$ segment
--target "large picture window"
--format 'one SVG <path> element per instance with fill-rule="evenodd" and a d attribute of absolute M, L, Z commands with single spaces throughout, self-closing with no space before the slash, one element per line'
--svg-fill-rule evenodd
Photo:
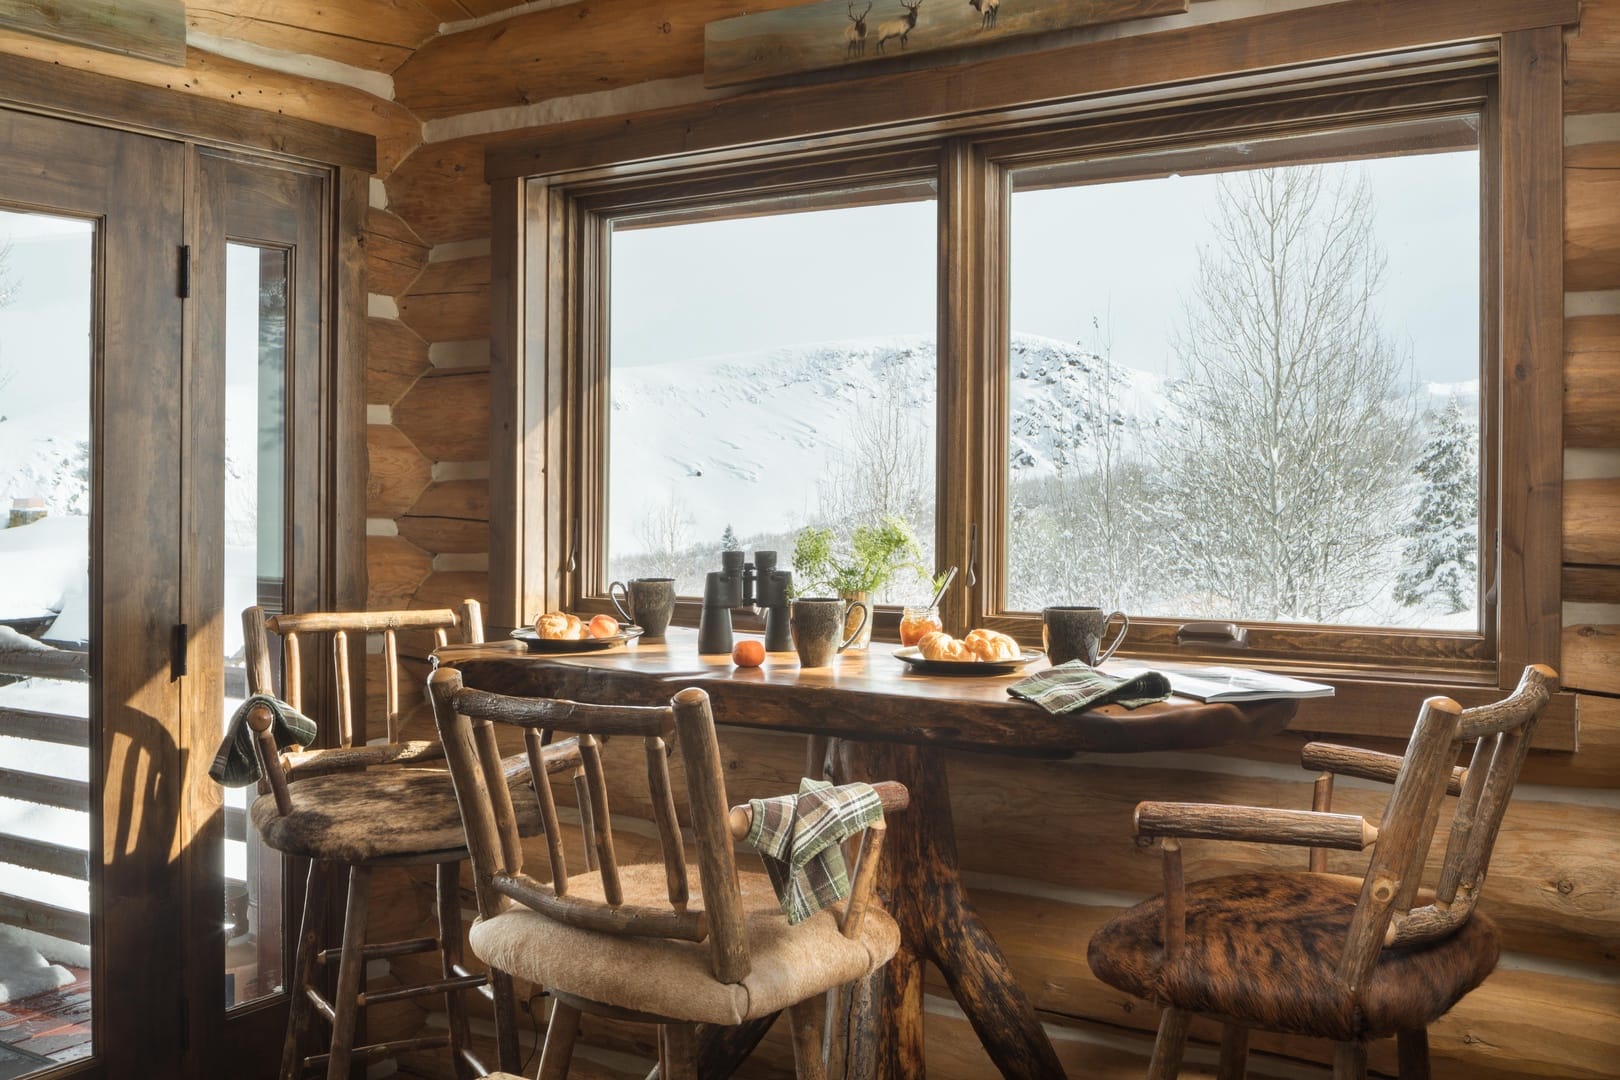
<path fill-rule="evenodd" d="M 845 542 L 854 528 L 894 523 L 917 538 L 915 561 L 932 565 L 934 535 L 936 205 L 927 199 L 676 222 L 615 221 L 610 233 L 606 573 L 614 581 L 646 576 L 675 577 L 680 595 L 700 596 L 705 572 L 718 569 L 721 548 L 777 550 L 786 567 L 800 529 L 826 529 Z M 898 600 L 912 583 L 910 574 L 890 584 Z"/>
<path fill-rule="evenodd" d="M 605 611 L 608 582 L 637 575 L 675 576 L 689 599 L 726 546 L 775 548 L 787 563 L 798 530 L 822 524 L 841 531 L 894 512 L 917 532 L 924 574 L 960 568 L 941 611 L 949 630 L 988 625 L 1038 645 L 1043 606 L 1096 603 L 1132 616 L 1126 653 L 1281 664 L 1340 678 L 1446 678 L 1481 684 L 1557 651 L 1556 490 L 1561 470 L 1555 443 L 1525 433 L 1557 421 L 1557 252 L 1533 242 L 1556 214 L 1516 162 L 1558 117 L 1527 59 L 1544 41 L 1512 34 L 1453 53 L 1438 48 L 1236 80 L 1159 87 L 1146 103 L 1133 93 L 939 119 L 960 103 L 942 88 L 917 126 L 861 127 L 792 144 L 743 107 L 714 127 L 694 108 L 690 127 L 612 133 L 612 150 L 556 138 L 490 158 L 491 175 L 511 177 L 506 214 L 531 267 L 511 334 L 524 368 L 516 417 L 530 441 L 510 467 L 525 510 L 511 559 L 496 552 L 496 599 L 527 615 L 542 605 Z M 922 576 L 879 596 L 878 638 L 896 633 L 897 606 L 922 595 Z M 843 91 L 831 86 L 793 92 L 831 114 Z M 560 161 L 575 171 L 525 179 L 524 164 Z M 527 469 L 536 460 L 567 460 L 566 471 Z"/>
<path fill-rule="evenodd" d="M 1473 147 L 1287 164 L 1309 151 L 1270 147 L 1277 164 L 1164 174 L 1149 157 L 1136 175 L 1054 184 L 1047 169 L 1012 174 L 1010 240 L 1005 605 L 1015 612 L 1055 603 L 1088 603 L 1149 617 L 1480 631 L 1480 162 Z"/>

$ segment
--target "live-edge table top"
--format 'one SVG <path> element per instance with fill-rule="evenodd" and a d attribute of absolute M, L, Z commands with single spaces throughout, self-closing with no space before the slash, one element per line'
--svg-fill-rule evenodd
<path fill-rule="evenodd" d="M 1134 710 L 1110 705 L 1058 717 L 1007 694 L 1008 684 L 1047 665 L 1039 660 L 1020 675 L 978 677 L 919 674 L 891 655 L 898 646 L 873 643 L 868 651 L 845 651 L 827 668 L 803 669 L 793 653 L 769 653 L 762 668 L 735 668 L 728 655 L 698 655 L 695 630 L 671 627 L 665 641 L 643 640 L 601 651 L 557 654 L 532 653 L 523 643 L 510 640 L 478 645 L 450 645 L 437 650 L 435 664 L 459 668 L 466 685 L 499 693 L 560 697 L 596 703 L 663 704 L 682 688 L 696 685 L 709 693 L 718 723 L 843 738 L 1043 756 L 1062 756 L 1076 751 L 1138 752 L 1205 748 L 1281 732 L 1294 716 L 1298 701 L 1281 699 L 1233 704 L 1208 704 L 1177 697 Z"/>

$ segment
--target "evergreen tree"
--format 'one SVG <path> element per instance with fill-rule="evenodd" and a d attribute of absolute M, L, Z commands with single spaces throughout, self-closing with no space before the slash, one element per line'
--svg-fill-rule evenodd
<path fill-rule="evenodd" d="M 1478 467 L 1478 436 L 1474 421 L 1453 394 L 1435 419 L 1434 427 L 1414 469 L 1419 504 L 1404 531 L 1403 568 L 1397 580 L 1393 598 L 1407 607 L 1423 606 L 1448 615 L 1472 608 L 1477 591 L 1479 482 Z"/>
<path fill-rule="evenodd" d="M 729 551 L 741 550 L 741 546 L 732 526 L 728 523 L 724 531 L 722 539 L 722 550 Z"/>

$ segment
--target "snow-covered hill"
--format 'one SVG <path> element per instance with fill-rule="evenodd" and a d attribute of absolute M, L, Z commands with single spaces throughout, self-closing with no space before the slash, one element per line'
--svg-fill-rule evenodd
<path fill-rule="evenodd" d="M 613 470 L 610 494 L 611 547 L 619 555 L 645 550 L 645 521 L 671 505 L 684 519 L 685 542 L 717 541 L 729 523 L 741 538 L 794 530 L 817 517 L 818 486 L 841 447 L 849 447 L 862 410 L 895 407 L 920 434 L 934 431 L 936 351 L 931 337 L 898 336 L 792 346 L 763 352 L 615 369 L 613 377 L 611 428 Z M 1010 465 L 1016 479 L 1035 479 L 1061 468 L 1094 468 L 1092 441 L 1106 425 L 1121 433 L 1120 445 L 1130 449 L 1176 418 L 1169 379 L 1100 357 L 1077 345 L 1035 335 L 1014 334 L 1010 353 Z M 1424 387 L 1436 402 L 1455 391 L 1468 402 L 1477 399 L 1478 382 Z"/>

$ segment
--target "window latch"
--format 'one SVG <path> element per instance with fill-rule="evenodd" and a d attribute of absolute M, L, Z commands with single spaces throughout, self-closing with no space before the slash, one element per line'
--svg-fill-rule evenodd
<path fill-rule="evenodd" d="M 571 538 L 569 552 L 565 569 L 570 574 L 578 572 L 578 559 L 581 536 L 581 520 L 577 517 L 572 520 Z"/>
<path fill-rule="evenodd" d="M 1246 628 L 1234 623 L 1224 622 L 1194 622 L 1178 626 L 1176 641 L 1178 646 L 1191 646 L 1222 649 L 1242 649 L 1247 647 Z"/>
<path fill-rule="evenodd" d="M 979 527 L 977 522 L 970 524 L 969 547 L 965 582 L 969 588 L 976 587 L 978 583 L 977 567 L 979 544 Z"/>

